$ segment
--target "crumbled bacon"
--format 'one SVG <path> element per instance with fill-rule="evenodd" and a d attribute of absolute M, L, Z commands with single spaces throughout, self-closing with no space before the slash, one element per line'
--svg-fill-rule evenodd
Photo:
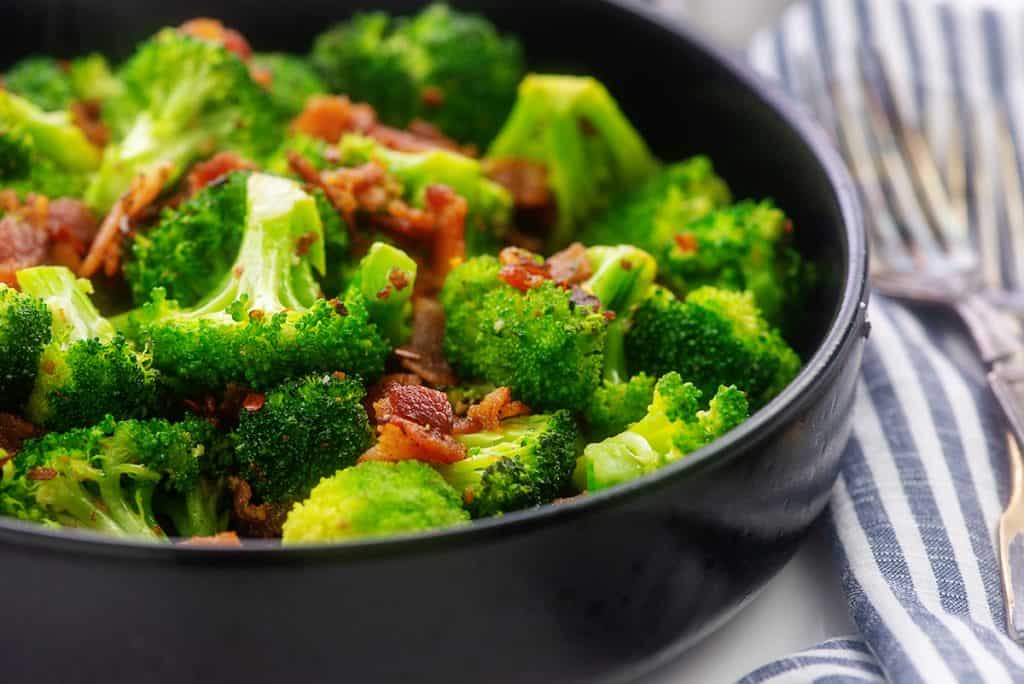
<path fill-rule="evenodd" d="M 246 396 L 242 403 L 242 408 L 249 412 L 256 412 L 263 408 L 266 402 L 266 396 L 261 393 L 252 392 L 246 395 Z"/>
<path fill-rule="evenodd" d="M 360 461 L 382 460 L 391 461 L 414 459 L 436 464 L 450 463 L 465 458 L 466 447 L 453 438 L 454 415 L 446 394 L 418 385 L 406 385 L 394 383 L 387 387 L 384 397 L 374 403 L 378 437 L 377 443 L 360 457 Z"/>
<path fill-rule="evenodd" d="M 17 285 L 15 274 L 21 269 L 45 264 L 49 242 L 49 236 L 44 227 L 35 224 L 26 218 L 11 213 L 0 219 L 0 282 L 13 287 Z"/>
<path fill-rule="evenodd" d="M 380 124 L 375 125 L 366 131 L 366 135 L 370 136 L 387 147 L 398 151 L 415 153 L 438 149 L 456 152 L 469 157 L 475 157 L 479 154 L 477 148 L 472 145 L 463 146 L 443 134 L 440 129 L 426 121 L 416 119 L 411 122 L 406 130 L 402 130 Z"/>
<path fill-rule="evenodd" d="M 698 242 L 696 236 L 692 233 L 682 233 L 674 236 L 674 242 L 680 251 L 685 254 L 691 254 L 696 252 L 698 248 Z"/>
<path fill-rule="evenodd" d="M 39 434 L 35 426 L 14 414 L 0 412 L 0 449 L 6 452 L 8 458 L 13 456 L 18 452 L 25 441 Z"/>
<path fill-rule="evenodd" d="M 444 356 L 442 347 L 445 324 L 444 310 L 436 300 L 424 297 L 417 297 L 413 302 L 413 323 L 411 339 L 406 345 L 397 349 L 395 353 L 403 367 L 434 386 L 454 386 L 459 380 Z"/>
<path fill-rule="evenodd" d="M 236 477 L 230 477 L 227 482 L 232 493 L 232 507 L 237 529 L 245 537 L 269 538 L 280 537 L 282 533 L 282 527 L 292 505 L 271 503 L 252 504 L 253 493 L 250 485 L 243 479 Z"/>
<path fill-rule="evenodd" d="M 499 254 L 499 259 L 502 265 L 498 276 L 509 285 L 523 292 L 537 287 L 552 279 L 547 264 L 538 262 L 535 254 L 516 247 L 506 247 Z"/>
<path fill-rule="evenodd" d="M 422 381 L 420 377 L 411 373 L 393 373 L 384 376 L 367 389 L 366 406 L 372 409 L 382 399 L 386 399 L 387 392 L 392 386 L 403 385 L 421 385 Z M 371 410 L 370 413 L 371 418 L 376 418 L 376 412 Z"/>
<path fill-rule="evenodd" d="M 597 297 L 578 286 L 572 286 L 570 293 L 570 302 L 573 306 L 583 308 L 592 308 L 596 310 L 600 309 L 602 305 L 601 301 Z M 609 311 L 605 314 L 610 313 L 614 318 L 614 312 Z"/>
<path fill-rule="evenodd" d="M 495 430 L 499 427 L 502 420 L 518 416 L 529 415 L 531 411 L 527 405 L 521 402 L 512 400 L 510 388 L 506 387 L 501 387 L 494 390 L 487 395 L 477 404 L 472 405 L 469 409 L 466 417 L 456 421 L 454 430 L 455 434 L 467 434 L 484 431 Z"/>
<path fill-rule="evenodd" d="M 554 200 L 548 184 L 548 173 L 545 165 L 528 160 L 516 158 L 501 158 L 485 161 L 485 172 L 489 178 L 506 188 L 512 196 L 515 207 L 522 209 L 537 209 L 551 205 Z"/>
<path fill-rule="evenodd" d="M 25 476 L 28 480 L 35 481 L 47 481 L 55 479 L 58 475 L 57 471 L 55 469 L 48 467 L 34 467 L 26 472 Z"/>
<path fill-rule="evenodd" d="M 209 536 L 194 536 L 186 540 L 179 542 L 178 546 L 185 547 L 204 548 L 229 547 L 241 547 L 242 543 L 236 532 L 232 531 L 227 531 Z"/>
<path fill-rule="evenodd" d="M 109 142 L 110 132 L 101 117 L 102 110 L 101 103 L 97 100 L 73 101 L 70 106 L 70 111 L 73 123 L 81 130 L 89 141 L 99 147 L 104 147 Z"/>
<path fill-rule="evenodd" d="M 438 287 L 451 270 L 465 259 L 466 253 L 465 231 L 468 206 L 466 199 L 447 186 L 438 184 L 427 186 L 425 193 L 425 202 L 429 211 L 436 217 L 436 225 L 432 259 L 433 261 L 432 276 L 440 281 Z"/>
<path fill-rule="evenodd" d="M 445 96 L 443 90 L 437 86 L 431 85 L 423 88 L 421 95 L 421 99 L 424 105 L 431 108 L 439 108 L 445 103 Z"/>
<path fill-rule="evenodd" d="M 421 386 L 411 385 L 394 385 L 387 390 L 386 398 L 390 406 L 392 416 L 408 420 L 417 424 L 433 428 L 445 433 L 451 433 L 454 417 L 452 409 L 446 395 L 442 392 Z"/>
<path fill-rule="evenodd" d="M 218 181 L 233 172 L 243 170 L 256 170 L 258 166 L 232 152 L 220 152 L 212 157 L 193 166 L 187 177 L 188 196 L 194 195 L 204 188 Z"/>
<path fill-rule="evenodd" d="M 548 258 L 545 263 L 553 280 L 564 287 L 570 287 L 586 281 L 592 274 L 592 268 L 587 255 L 587 250 L 581 243 L 577 242 Z"/>
<path fill-rule="evenodd" d="M 237 31 L 229 28 L 217 19 L 201 17 L 184 22 L 178 29 L 181 33 L 203 40 L 219 44 L 229 51 L 234 53 L 244 61 L 248 61 L 252 55 L 252 50 L 246 38 Z"/>
<path fill-rule="evenodd" d="M 367 133 L 376 125 L 376 114 L 370 105 L 359 103 L 353 103 L 347 96 L 311 96 L 303 110 L 291 123 L 292 130 L 321 139 L 332 144 L 337 143 L 344 134 L 354 132 Z"/>

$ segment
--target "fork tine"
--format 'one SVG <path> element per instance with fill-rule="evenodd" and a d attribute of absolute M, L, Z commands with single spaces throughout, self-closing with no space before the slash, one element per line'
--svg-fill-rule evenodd
<path fill-rule="evenodd" d="M 911 241 L 911 251 L 917 253 L 922 258 L 932 258 L 942 251 L 931 223 L 927 218 L 916 195 L 914 184 L 903 153 L 899 145 L 893 121 L 897 115 L 889 110 L 872 78 L 867 59 L 858 60 L 861 70 L 861 77 L 857 83 L 863 91 L 863 98 L 870 130 L 872 131 L 879 172 L 884 178 L 891 192 L 893 208 Z"/>
<path fill-rule="evenodd" d="M 967 116 L 970 130 L 971 169 L 970 182 L 973 191 L 970 196 L 973 200 L 971 208 L 977 227 L 977 251 L 980 258 L 983 282 L 989 289 L 1000 290 L 1003 286 L 997 205 L 997 195 L 995 179 L 993 172 L 996 164 L 993 158 L 994 144 L 989 138 L 994 128 L 991 124 L 991 107 L 980 106 L 973 109 Z"/>
<path fill-rule="evenodd" d="M 873 270 L 908 270 L 911 266 L 911 259 L 899 230 L 891 214 L 873 162 L 867 133 L 861 118 L 857 116 L 840 87 L 828 83 L 825 75 L 814 60 L 799 60 L 797 71 L 800 87 L 806 89 L 812 107 L 822 123 L 829 127 L 850 165 L 866 208 L 865 219 L 872 236 L 871 260 Z"/>
<path fill-rule="evenodd" d="M 1024 283 L 1024 193 L 1019 165 L 1017 140 L 1011 125 L 1009 102 L 1002 100 L 999 108 L 997 132 L 997 148 L 1000 159 L 1000 171 L 1008 230 L 1012 248 L 1011 262 L 1014 288 L 1020 288 Z"/>

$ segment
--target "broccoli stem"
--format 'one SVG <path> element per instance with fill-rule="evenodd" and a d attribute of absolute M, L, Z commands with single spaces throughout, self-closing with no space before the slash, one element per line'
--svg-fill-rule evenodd
<path fill-rule="evenodd" d="M 0 90 L 0 122 L 4 127 L 20 130 L 30 135 L 36 148 L 46 157 L 51 159 L 64 169 L 83 172 L 96 169 L 100 162 L 100 151 L 90 143 L 81 130 L 73 124 L 69 114 L 65 111 L 53 112 L 45 112 L 27 100 L 7 91 Z"/>
<path fill-rule="evenodd" d="M 416 262 L 403 251 L 388 244 L 378 242 L 373 244 L 361 262 L 354 283 L 359 287 L 366 302 L 370 318 L 393 346 L 399 346 L 407 340 L 410 334 L 411 300 L 417 269 Z"/>
<path fill-rule="evenodd" d="M 17 275 L 18 282 L 23 292 L 43 300 L 53 313 L 53 330 L 56 336 L 66 343 L 97 338 L 102 342 L 109 342 L 116 334 L 114 327 L 98 311 L 88 296 L 92 293 L 92 285 L 88 280 L 78 279 L 66 267 L 43 266 L 20 270 Z"/>

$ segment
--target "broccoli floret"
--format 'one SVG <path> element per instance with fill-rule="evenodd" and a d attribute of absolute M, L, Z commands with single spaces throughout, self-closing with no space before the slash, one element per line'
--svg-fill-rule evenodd
<path fill-rule="evenodd" d="M 536 415 L 505 420 L 498 430 L 457 436 L 458 440 L 467 447 L 467 458 L 452 464 L 436 467 L 446 481 L 462 494 L 465 505 L 474 517 L 490 516 L 548 503 L 564 492 L 575 465 L 579 435 L 576 424 L 568 410 L 548 415 Z"/>
<path fill-rule="evenodd" d="M 237 256 L 225 279 L 196 306 L 186 310 L 167 300 L 159 288 L 153 291 L 153 300 L 132 315 L 128 328 L 148 343 L 153 351 L 153 364 L 182 392 L 220 391 L 233 381 L 261 390 L 269 389 L 287 379 L 311 373 L 341 371 L 357 374 L 371 380 L 382 372 L 390 348 L 370 319 L 365 301 L 358 291 L 349 291 L 344 301 L 318 299 L 319 289 L 313 270 L 323 272 L 325 259 L 321 223 L 314 198 L 303 192 L 296 182 L 255 172 L 248 177 L 245 232 Z"/>
<path fill-rule="evenodd" d="M 349 287 L 357 291 L 366 304 L 371 322 L 375 324 L 391 345 L 396 347 L 406 343 L 411 333 L 412 311 L 411 299 L 417 272 L 416 262 L 403 251 L 390 245 L 376 241 L 362 259 Z"/>
<path fill-rule="evenodd" d="M 262 407 L 254 411 L 242 411 L 235 435 L 237 458 L 241 474 L 251 485 L 254 493 L 264 502 L 291 503 L 305 499 L 320 480 L 354 464 L 358 458 L 372 444 L 372 435 L 363 401 L 366 392 L 358 379 L 327 375 L 313 375 L 287 383 L 268 393 Z"/>
<path fill-rule="evenodd" d="M 251 66 L 265 73 L 269 80 L 266 86 L 271 100 L 282 116 L 289 119 L 299 114 L 304 108 L 307 100 L 310 96 L 327 92 L 327 88 L 324 82 L 304 57 L 282 53 L 263 53 L 252 56 Z"/>
<path fill-rule="evenodd" d="M 62 110 L 68 108 L 74 98 L 74 93 L 67 69 L 54 58 L 42 56 L 33 56 L 20 60 L 3 75 L 3 88 L 24 98 L 46 111 Z"/>
<path fill-rule="evenodd" d="M 698 156 L 684 161 L 668 165 L 634 189 L 617 195 L 607 213 L 585 229 L 581 239 L 588 244 L 611 244 L 621 242 L 635 245 L 655 254 L 660 254 L 671 244 L 676 235 L 692 222 L 731 202 L 729 187 L 715 172 L 708 157 Z"/>
<path fill-rule="evenodd" d="M 99 164 L 100 152 L 72 122 L 70 114 L 65 111 L 45 112 L 29 101 L 7 91 L 0 90 L 0 187 L 14 188 L 21 196 L 33 191 L 50 197 L 81 196 L 88 181 L 88 173 Z"/>
<path fill-rule="evenodd" d="M 658 380 L 652 402 L 643 418 L 618 435 L 587 446 L 577 464 L 573 480 L 581 491 L 597 491 L 631 480 L 660 468 L 711 442 L 745 420 L 749 413 L 745 395 L 734 387 L 719 387 L 706 410 L 700 410 L 702 393 L 693 384 L 683 381 L 678 373 L 670 373 Z"/>
<path fill-rule="evenodd" d="M 23 292 L 44 302 L 52 315 L 51 340 L 43 349 L 39 362 L 39 370 L 26 409 L 26 415 L 32 422 L 50 429 L 61 430 L 92 425 L 109 413 L 117 418 L 144 418 L 154 407 L 157 396 L 156 375 L 150 366 L 148 353 L 138 351 L 98 312 L 88 296 L 92 290 L 88 280 L 79 280 L 65 267 L 35 267 L 17 272 L 18 282 Z"/>
<path fill-rule="evenodd" d="M 123 93 L 124 87 L 120 80 L 114 75 L 106 58 L 102 54 L 95 53 L 72 60 L 69 65 L 68 74 L 72 90 L 76 98 L 80 100 L 104 102 Z"/>
<path fill-rule="evenodd" d="M 283 526 L 283 541 L 285 545 L 349 540 L 365 537 L 382 536 L 445 527 L 466 522 L 470 515 L 462 508 L 459 496 L 431 466 L 413 460 L 398 462 L 368 462 L 342 471 L 320 482 L 307 500 L 294 506 Z"/>
<path fill-rule="evenodd" d="M 185 538 L 213 536 L 228 529 L 230 518 L 230 513 L 227 506 L 227 493 L 226 478 L 215 474 L 201 474 L 190 487 L 183 492 L 167 492 L 159 488 L 154 497 L 153 506 L 158 518 L 170 523 L 169 531 L 176 536 Z"/>
<path fill-rule="evenodd" d="M 706 396 L 711 396 L 719 385 L 736 385 L 746 393 L 752 409 L 759 409 L 785 387 L 799 371 L 802 362 L 782 337 L 761 315 L 751 293 L 727 291 L 710 287 L 702 287 L 692 292 L 682 301 L 675 299 L 670 292 L 659 288 L 637 310 L 626 338 L 626 354 L 631 370 L 658 376 L 674 370 L 695 384 Z"/>
<path fill-rule="evenodd" d="M 286 135 L 273 155 L 268 158 L 265 165 L 267 172 L 277 175 L 292 177 L 298 180 L 303 180 L 296 175 L 289 162 L 290 153 L 294 153 L 305 159 L 319 172 L 338 164 L 335 147 L 324 140 L 304 133 L 292 131 Z M 333 164 L 330 160 L 333 151 L 335 158 Z"/>
<path fill-rule="evenodd" d="M 657 379 L 644 373 L 640 373 L 624 381 L 614 381 L 606 379 L 597 388 L 584 410 L 588 437 L 592 440 L 602 440 L 623 431 L 631 424 L 639 420 L 644 416 L 653 397 L 655 384 Z"/>
<path fill-rule="evenodd" d="M 485 18 L 453 10 L 442 4 L 433 4 L 411 18 L 393 18 L 382 12 L 358 14 L 348 22 L 333 27 L 317 38 L 311 59 L 333 92 L 345 93 L 357 100 L 369 102 L 375 107 L 384 122 L 403 127 L 416 118 L 430 121 L 456 140 L 484 146 L 494 137 L 513 104 L 517 85 L 524 72 L 522 52 L 516 39 L 500 35 Z"/>
<path fill-rule="evenodd" d="M 44 302 L 36 298 L 0 284 L 0 411 L 17 412 L 21 411 L 31 392 L 35 382 L 43 349 L 51 340 L 52 314 Z"/>
<path fill-rule="evenodd" d="M 347 135 L 339 143 L 341 165 L 354 166 L 377 160 L 402 186 L 404 199 L 414 206 L 423 207 L 426 188 L 436 184 L 446 185 L 467 201 L 469 211 L 466 222 L 466 251 L 471 256 L 494 252 L 510 223 L 513 200 L 506 189 L 486 177 L 482 165 L 478 160 L 450 151 L 438 149 L 417 153 L 398 152 L 385 147 L 373 139 L 355 135 Z"/>
<path fill-rule="evenodd" d="M 167 298 L 175 300 L 182 306 L 192 306 L 221 283 L 236 259 L 244 230 L 246 214 L 246 189 L 249 173 L 237 172 L 205 188 L 177 208 L 166 210 L 155 228 L 136 236 L 123 270 L 136 304 L 141 305 L 149 301 L 151 291 L 158 287 L 164 288 Z"/>
<path fill-rule="evenodd" d="M 117 143 L 106 147 L 101 168 L 86 193 L 86 201 L 97 210 L 106 212 L 129 187 L 135 177 L 153 172 L 167 162 L 171 165 L 170 181 L 176 178 L 189 162 L 224 146 L 237 150 L 246 158 L 260 159 L 272 151 L 280 139 L 280 122 L 266 92 L 252 80 L 248 67 L 238 56 L 215 43 L 194 38 L 172 29 L 165 29 L 142 45 L 118 73 L 125 85 L 124 93 L 110 100 L 118 119 L 112 122 Z"/>
<path fill-rule="evenodd" d="M 444 349 L 447 359 L 462 377 L 479 379 L 510 388 L 515 396 L 537 410 L 582 409 L 601 380 L 607 327 L 606 317 L 593 306 L 576 306 L 569 293 L 550 280 L 523 293 L 499 278 L 501 266 L 497 258 L 482 256 L 468 260 L 450 273 L 439 297 L 446 314 Z"/>
<path fill-rule="evenodd" d="M 546 166 L 549 185 L 557 204 L 558 218 L 550 236 L 551 248 L 564 246 L 597 213 L 607 207 L 609 198 L 615 193 L 635 187 L 658 171 L 658 163 L 604 86 L 593 78 L 567 76 L 529 75 L 521 83 L 515 107 L 486 155 L 491 159 L 514 158 L 529 160 Z M 613 236 L 612 242 L 624 241 L 623 237 Z"/>
<path fill-rule="evenodd" d="M 203 463 L 215 439 L 215 430 L 209 423 L 195 419 L 176 424 L 161 420 L 117 422 L 109 416 L 95 426 L 59 433 L 55 432 L 27 442 L 15 458 L 13 472 L 5 467 L 4 480 L 0 487 L 0 505 L 4 513 L 24 519 L 72 527 L 80 527 L 115 536 L 142 537 L 159 541 L 167 536 L 159 525 L 153 506 L 153 495 L 160 488 L 171 496 L 185 496 L 199 484 Z"/>

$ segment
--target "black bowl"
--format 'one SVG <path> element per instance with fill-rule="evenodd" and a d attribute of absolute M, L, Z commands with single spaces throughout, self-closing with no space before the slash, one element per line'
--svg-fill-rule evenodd
<path fill-rule="evenodd" d="M 661 157 L 669 159 L 707 152 L 740 196 L 773 196 L 794 220 L 800 250 L 820 263 L 824 280 L 795 340 L 807 362 L 800 376 L 776 399 L 728 436 L 651 476 L 597 495 L 429 535 L 311 548 L 195 549 L 120 542 L 0 521 L 0 666 L 5 681 L 93 682 L 109 678 L 179 682 L 410 681 L 562 682 L 625 678 L 655 665 L 694 642 L 735 613 L 790 557 L 826 504 L 848 432 L 852 398 L 866 331 L 866 245 L 854 189 L 841 163 L 818 129 L 771 87 L 682 27 L 627 2 L 488 0 L 468 4 L 522 37 L 534 68 L 592 73 L 606 83 Z M 259 49 L 304 49 L 318 30 L 349 13 L 335 0 L 293 0 L 283 3 L 183 0 L 158 4 L 116 0 L 1 3 L 0 64 L 33 52 L 68 55 L 99 49 L 121 56 L 155 28 L 199 14 L 220 17 L 243 31 Z M 416 2 L 374 2 L 394 11 L 412 9 Z"/>

